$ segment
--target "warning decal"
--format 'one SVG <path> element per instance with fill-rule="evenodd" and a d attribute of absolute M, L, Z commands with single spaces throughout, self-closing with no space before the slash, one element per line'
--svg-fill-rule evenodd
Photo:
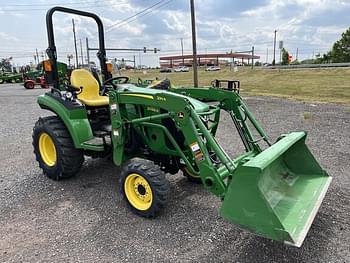
<path fill-rule="evenodd" d="M 203 160 L 204 158 L 202 151 L 201 151 L 199 146 L 197 142 L 193 142 L 195 143 L 190 144 L 190 147 L 193 153 L 194 153 L 195 159 L 198 162 Z"/>

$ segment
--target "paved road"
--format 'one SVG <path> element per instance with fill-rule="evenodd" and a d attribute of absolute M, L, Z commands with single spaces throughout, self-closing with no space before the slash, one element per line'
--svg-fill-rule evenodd
<path fill-rule="evenodd" d="M 334 178 L 333 182 L 302 248 L 289 247 L 248 233 L 226 222 L 218 216 L 219 200 L 207 192 L 199 185 L 189 183 L 182 175 L 168 176 L 171 183 L 171 197 L 168 205 L 163 214 L 152 220 L 140 218 L 129 212 L 117 193 L 118 186 L 117 179 L 119 170 L 106 160 L 87 160 L 79 175 L 69 180 L 55 182 L 44 177 L 35 162 L 31 144 L 31 134 L 33 125 L 39 115 L 47 114 L 36 105 L 35 99 L 37 95 L 43 93 L 42 89 L 26 90 L 20 85 L 0 85 L 0 103 L 1 107 L 0 122 L 1 145 L 0 158 L 0 262 L 57 262 L 61 261 L 108 262 L 350 262 L 350 108 L 343 106 L 327 104 L 313 104 L 270 98 L 247 98 L 247 102 L 272 138 L 276 138 L 280 133 L 303 129 L 309 131 L 308 144 L 316 157 Z M 218 138 L 230 154 L 237 153 L 243 149 L 239 144 L 227 116 L 224 116 Z"/>

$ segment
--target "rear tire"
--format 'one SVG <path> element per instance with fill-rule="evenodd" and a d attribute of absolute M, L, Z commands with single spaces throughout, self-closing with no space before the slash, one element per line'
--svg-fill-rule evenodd
<path fill-rule="evenodd" d="M 25 88 L 28 89 L 34 89 L 35 84 L 32 82 L 25 82 L 24 85 Z"/>
<path fill-rule="evenodd" d="M 42 169 L 44 174 L 51 179 L 58 180 L 74 176 L 80 169 L 84 160 L 83 151 L 75 148 L 71 137 L 66 127 L 59 117 L 55 116 L 48 116 L 50 117 L 39 118 L 34 127 L 32 136 L 33 140 L 34 153 L 41 169 Z"/>
<path fill-rule="evenodd" d="M 169 183 L 159 166 L 148 160 L 136 158 L 133 159 L 123 167 L 120 178 L 120 189 L 123 199 L 125 199 L 131 211 L 140 216 L 145 217 L 155 217 L 165 206 L 167 202 L 167 199 L 170 188 Z"/>

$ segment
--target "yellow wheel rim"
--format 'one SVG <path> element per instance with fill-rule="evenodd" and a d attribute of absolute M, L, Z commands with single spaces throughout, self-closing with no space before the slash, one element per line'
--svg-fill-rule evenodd
<path fill-rule="evenodd" d="M 42 132 L 39 138 L 39 151 L 42 159 L 45 164 L 49 166 L 54 166 L 56 163 L 57 157 L 56 148 L 54 143 L 52 139 L 48 134 L 44 132 L 43 134 Z"/>
<path fill-rule="evenodd" d="M 144 177 L 138 174 L 134 173 L 127 175 L 125 182 L 124 183 L 124 190 L 127 198 L 130 204 L 135 208 L 143 211 L 148 209 L 152 206 L 153 196 L 150 184 L 148 182 Z"/>

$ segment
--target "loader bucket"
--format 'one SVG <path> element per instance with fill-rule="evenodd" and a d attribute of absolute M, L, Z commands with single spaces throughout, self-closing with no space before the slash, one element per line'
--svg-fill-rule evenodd
<path fill-rule="evenodd" d="M 293 132 L 271 146 L 237 169 L 234 174 L 227 191 L 220 212 L 221 216 L 231 222 L 262 236 L 275 240 L 282 241 L 288 244 L 300 247 L 310 227 L 332 179 L 319 165 L 305 144 L 306 132 Z"/>

